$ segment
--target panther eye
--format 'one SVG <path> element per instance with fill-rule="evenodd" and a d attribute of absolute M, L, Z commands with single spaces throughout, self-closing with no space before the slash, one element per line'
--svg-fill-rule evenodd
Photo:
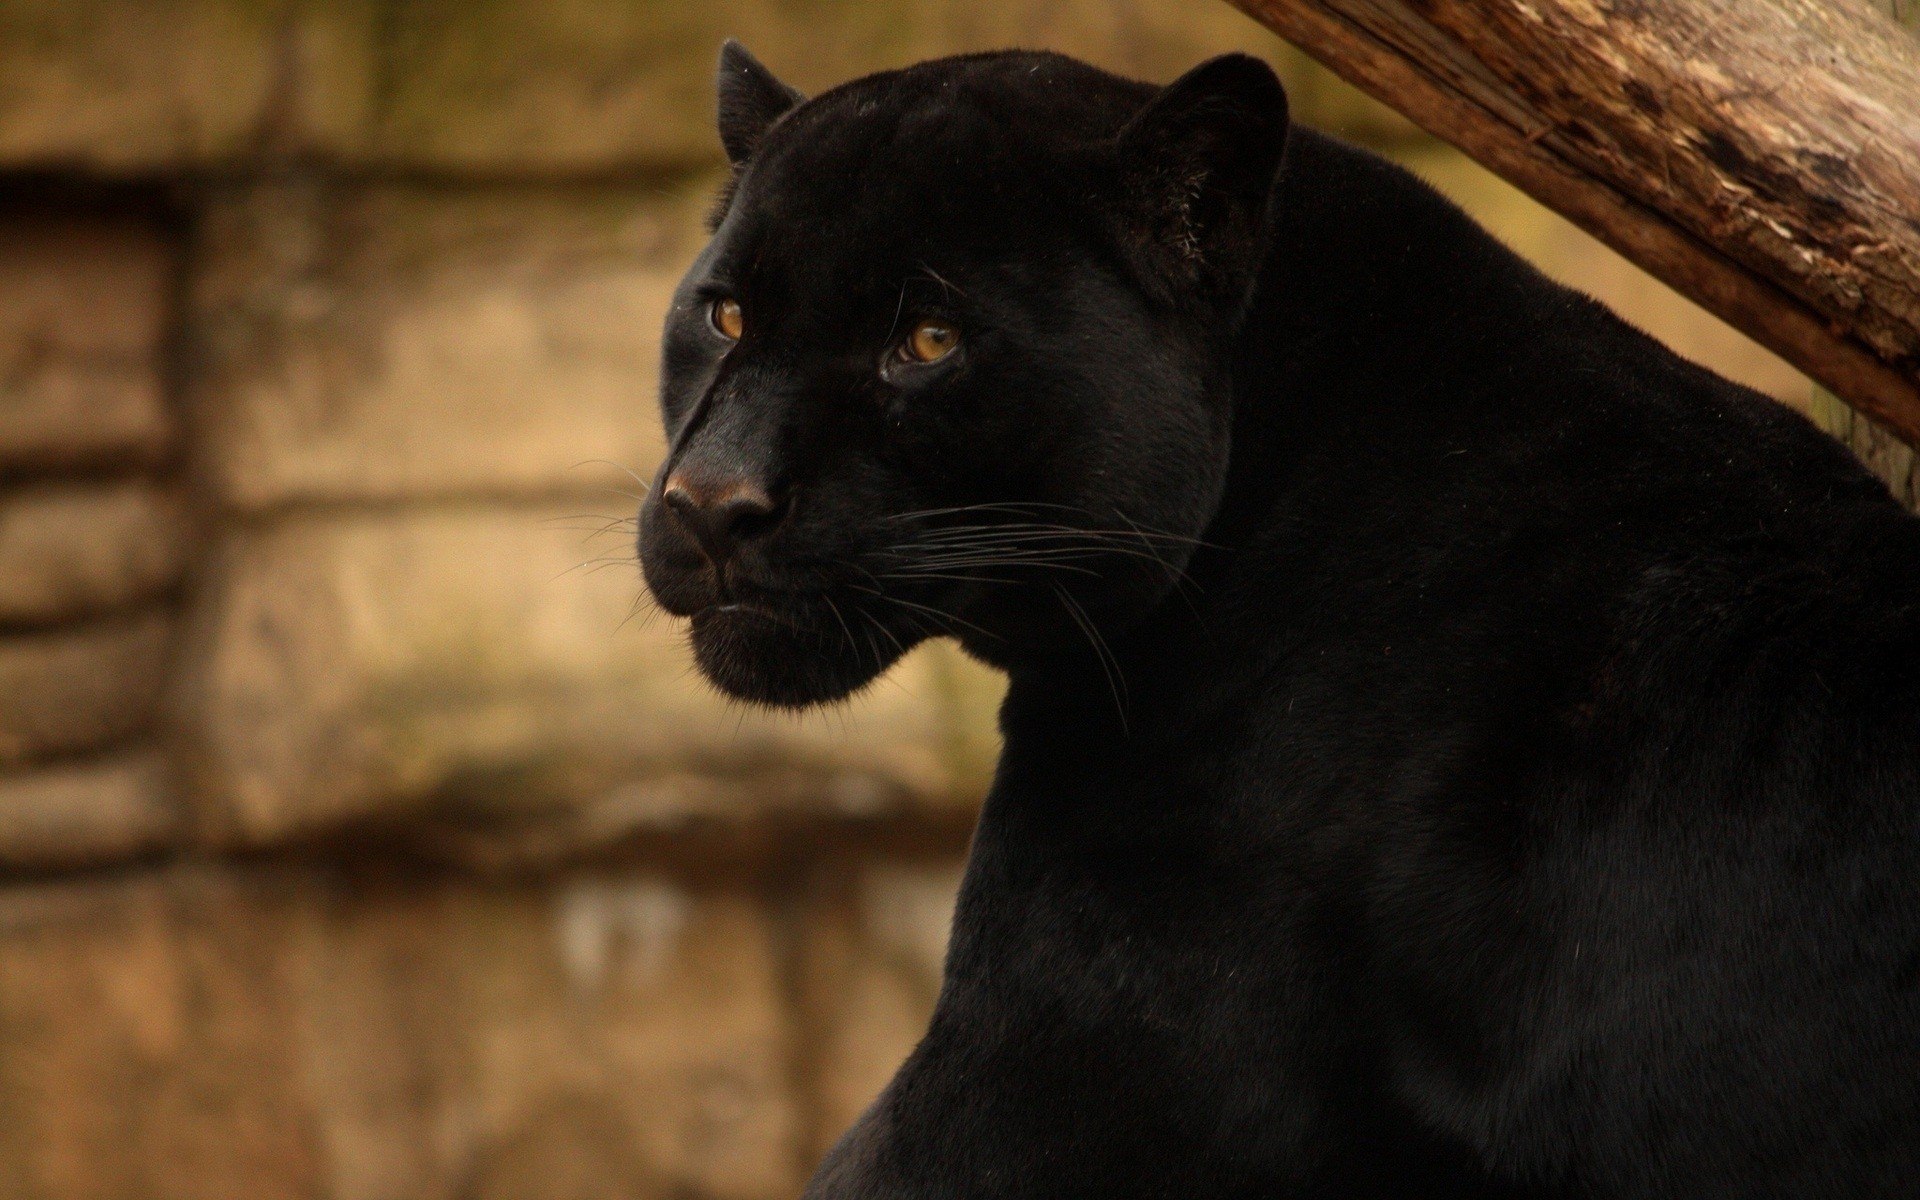
<path fill-rule="evenodd" d="M 900 355 L 909 362 L 932 363 L 947 357 L 959 344 L 959 331 L 950 324 L 936 320 L 923 320 L 914 326 L 901 345 Z"/>
<path fill-rule="evenodd" d="M 731 298 L 722 297 L 712 302 L 709 312 L 710 321 L 714 329 L 729 340 L 736 341 L 742 336 L 744 325 L 742 310 L 738 302 Z"/>

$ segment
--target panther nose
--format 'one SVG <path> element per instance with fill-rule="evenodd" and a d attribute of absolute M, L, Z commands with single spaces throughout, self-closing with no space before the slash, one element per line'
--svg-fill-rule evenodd
<path fill-rule="evenodd" d="M 666 481 L 660 499 L 699 545 L 703 553 L 716 567 L 723 564 L 744 545 L 769 534 L 783 519 L 787 505 L 772 498 L 763 486 L 740 479 L 709 488 L 675 475 Z"/>

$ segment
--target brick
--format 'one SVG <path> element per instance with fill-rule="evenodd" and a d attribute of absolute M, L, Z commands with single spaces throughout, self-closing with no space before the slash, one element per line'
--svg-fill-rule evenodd
<path fill-rule="evenodd" d="M 299 1048 L 288 1013 L 297 981 L 284 948 L 293 923 L 289 897 L 266 887 L 249 892 L 219 874 L 136 874 L 49 884 L 13 884 L 0 889 L 0 1022 L 9 1032 L 0 1049 L 0 1094 L 6 1097 L 9 1118 L 0 1129 L 0 1194 L 25 1200 L 116 1200 L 137 1197 L 251 1196 L 267 1200 L 315 1196 L 316 1148 L 301 1113 Z"/>
<path fill-rule="evenodd" d="M 771 928 L 758 907 L 743 897 L 637 872 L 571 871 L 549 882 L 483 889 L 458 884 L 424 887 L 404 882 L 335 890 L 311 934 L 315 990 L 304 1020 L 308 1044 L 329 1047 L 314 1097 L 339 1200 L 471 1196 L 495 1200 L 585 1200 L 589 1197 L 694 1195 L 743 1200 L 794 1194 L 796 1121 L 786 1070 L 792 1036 Z"/>
<path fill-rule="evenodd" d="M 870 1104 L 924 1034 L 940 987 L 947 941 L 962 864 L 957 854 L 827 865 L 816 877 L 811 907 L 802 923 L 801 1003 L 807 1024 L 805 1077 L 810 1083 L 810 1153 L 822 1156 Z"/>
<path fill-rule="evenodd" d="M 160 755 L 148 752 L 75 764 L 63 764 L 20 773 L 0 774 L 0 865 L 36 868 L 65 867 L 121 861 L 172 844 L 179 834 L 178 812 Z"/>
<path fill-rule="evenodd" d="M 174 431 L 162 397 L 158 364 L 167 308 L 168 247 L 158 232 L 132 219 L 51 218 L 0 214 L 0 467 L 56 467 L 107 459 L 155 460 L 165 452 Z"/>
<path fill-rule="evenodd" d="M 294 1200 L 573 1200 L 593 1196 L 771 1198 L 797 1189 L 794 1104 L 784 1070 L 792 1044 L 771 930 L 760 908 L 742 895 L 636 869 L 583 871 L 484 888 L 459 877 L 285 863 L 160 869 L 127 876 L 0 887 L 0 1088 L 9 1116 L 0 1127 L 0 1193 L 23 1200 Z"/>
<path fill-rule="evenodd" d="M 0 492 L 0 622 L 46 622 L 121 607 L 153 597 L 177 581 L 185 555 L 186 525 L 180 501 L 173 492 L 140 479 L 106 484 L 57 484 Z"/>
<path fill-rule="evenodd" d="M 151 462 L 162 457 L 174 433 L 164 407 L 157 377 L 143 367 L 40 359 L 8 371 L 0 380 L 0 466 L 40 469 L 85 465 L 99 460 Z"/>
<path fill-rule="evenodd" d="M 1167 79 L 1209 55 L 1244 48 L 1274 59 L 1293 86 L 1297 113 L 1353 131 L 1405 137 L 1406 124 L 1306 63 L 1304 57 L 1217 0 L 1170 0 L 1146 6 L 1070 0 L 1041 5 L 987 6 L 963 0 L 890 0 L 853 6 L 817 0 L 740 0 L 698 5 L 655 0 L 585 0 L 481 5 L 435 0 L 383 6 L 367 0 L 16 0 L 0 9 L 0 164 L 128 173 L 220 165 L 304 152 L 349 164 L 459 171 L 590 172 L 715 161 L 711 71 L 722 38 L 739 36 L 778 71 L 810 92 L 847 78 L 941 54 L 1013 46 L 1051 46 L 1136 77 Z"/>
<path fill-rule="evenodd" d="M 551 492 L 635 485 L 612 461 L 647 472 L 661 452 L 656 387 L 659 330 L 698 218 L 706 187 L 663 197 L 614 186 L 498 186 L 454 191 L 389 187 L 345 191 L 269 185 L 231 193 L 208 213 L 205 266 L 197 287 L 192 401 L 204 415 L 208 472 L 230 504 L 252 510 L 295 501 Z"/>
<path fill-rule="evenodd" d="M 0 160 L 12 166 L 126 174 L 230 162 L 252 154 L 293 149 L 334 149 L 353 144 L 364 128 L 374 93 L 375 7 L 363 0 L 141 0 L 12 0 L 0 8 Z"/>
<path fill-rule="evenodd" d="M 722 39 L 737 36 L 783 77 L 810 94 L 856 76 L 943 54 L 1018 46 L 1052 47 L 1132 76 L 1164 80 L 1215 54 L 1242 48 L 1268 56 L 1296 84 L 1302 116 L 1405 136 L 1405 123 L 1320 71 L 1276 37 L 1217 0 L 1179 0 L 1120 6 L 1105 0 L 1061 0 L 1043 5 L 984 5 L 965 0 L 891 0 L 863 5 L 742 0 L 719 4 L 674 4 L 653 0 L 567 0 L 545 4 L 472 5 L 453 0 L 424 0 L 407 6 L 395 22 L 393 52 L 407 67 L 388 78 L 390 92 L 370 135 L 371 154 L 392 161 L 427 161 L 468 169 L 526 168 L 576 170 L 622 163 L 713 162 L 719 153 L 713 127 L 712 70 Z"/>
<path fill-rule="evenodd" d="M 745 819 L 783 808 L 872 817 L 891 812 L 968 811 L 992 766 L 995 678 L 945 647 L 917 655 L 839 714 L 793 717 L 747 712 L 725 701 L 691 673 L 678 630 L 669 619 L 633 619 L 642 588 L 621 533 L 604 540 L 582 538 L 577 507 L 485 503 L 420 510 L 302 515 L 241 532 L 220 552 L 216 578 L 181 660 L 190 667 L 179 709 L 194 785 L 209 825 L 240 841 L 266 841 L 351 820 L 457 814 L 509 824 L 583 816 L 574 831 L 595 839 L 697 819 Z M 602 553 L 615 556 L 604 570 L 576 569 Z"/>
<path fill-rule="evenodd" d="M 166 613 L 147 614 L 48 633 L 21 634 L 0 637 L 0 766 L 90 750 L 120 741 L 142 731 L 153 718 L 162 684 L 173 621 Z"/>
<path fill-rule="evenodd" d="M 139 218 L 11 214 L 5 217 L 6 238 L 0 245 L 0 344 L 36 343 L 55 353 L 110 356 L 146 362 L 157 349 L 162 335 L 169 252 L 163 236 Z"/>

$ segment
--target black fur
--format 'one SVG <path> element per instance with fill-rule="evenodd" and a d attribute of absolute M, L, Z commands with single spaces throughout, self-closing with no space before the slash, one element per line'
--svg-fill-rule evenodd
<path fill-rule="evenodd" d="M 1920 525 L 1842 450 L 1787 410 L 1677 358 L 1591 300 L 1546 281 L 1415 178 L 1368 154 L 1288 123 L 1272 74 L 1249 58 L 1216 59 L 1161 93 L 1049 54 L 948 59 L 854 82 L 740 129 L 727 142 L 754 147 L 668 322 L 663 401 L 672 448 L 660 478 L 750 482 L 772 499 L 723 569 L 657 504 L 643 509 L 642 563 L 663 606 L 690 617 L 699 663 L 719 687 L 753 702 L 804 706 L 862 687 L 917 639 L 943 632 L 1009 673 L 1004 755 L 974 841 L 940 1002 L 925 1041 L 812 1183 L 821 1200 L 1146 1196 L 1894 1197 L 1920 1190 Z M 961 349 L 931 366 L 892 353 L 907 328 L 930 316 L 961 330 Z M 706 318 L 721 293 L 741 301 L 746 333 L 729 344 Z"/>
<path fill-rule="evenodd" d="M 730 162 L 737 168 L 750 158 L 765 132 L 781 117 L 804 101 L 802 94 L 780 81 L 737 42 L 730 39 L 723 45 L 717 75 L 717 108 L 719 135 Z"/>

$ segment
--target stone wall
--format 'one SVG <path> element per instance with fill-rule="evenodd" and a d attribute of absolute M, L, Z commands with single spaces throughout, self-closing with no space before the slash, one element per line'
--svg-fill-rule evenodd
<path fill-rule="evenodd" d="M 163 383 L 174 260 L 167 233 L 149 218 L 122 212 L 104 216 L 76 197 L 48 195 L 47 202 L 0 205 L 0 490 L 0 853 L 0 865 L 30 869 L 114 861 L 153 850 L 176 837 L 179 813 L 169 796 L 166 759 L 156 727 L 181 612 L 177 592 L 190 555 L 189 508 L 176 465 L 181 433 Z"/>
<path fill-rule="evenodd" d="M 1612 300 L 1690 353 L 1788 397 L 1805 384 L 1770 358 L 1307 64 L 1217 0 L 893 0 L 858 4 L 820 0 L 15 0 L 0 7 L 0 1196 L 22 1200 L 769 1198 L 788 1195 L 914 1043 L 931 1004 L 967 827 L 992 765 L 997 680 L 944 646 L 924 649 L 844 711 L 791 720 L 731 708 L 692 678 L 675 630 L 641 599 L 624 521 L 659 452 L 653 397 L 658 324 L 717 173 L 708 88 L 719 40 L 735 34 L 803 88 L 940 52 L 1010 44 L 1055 46 L 1137 75 L 1167 78 L 1209 53 L 1244 46 L 1283 68 L 1299 114 L 1385 148 L 1437 180 L 1551 270 Z"/>

